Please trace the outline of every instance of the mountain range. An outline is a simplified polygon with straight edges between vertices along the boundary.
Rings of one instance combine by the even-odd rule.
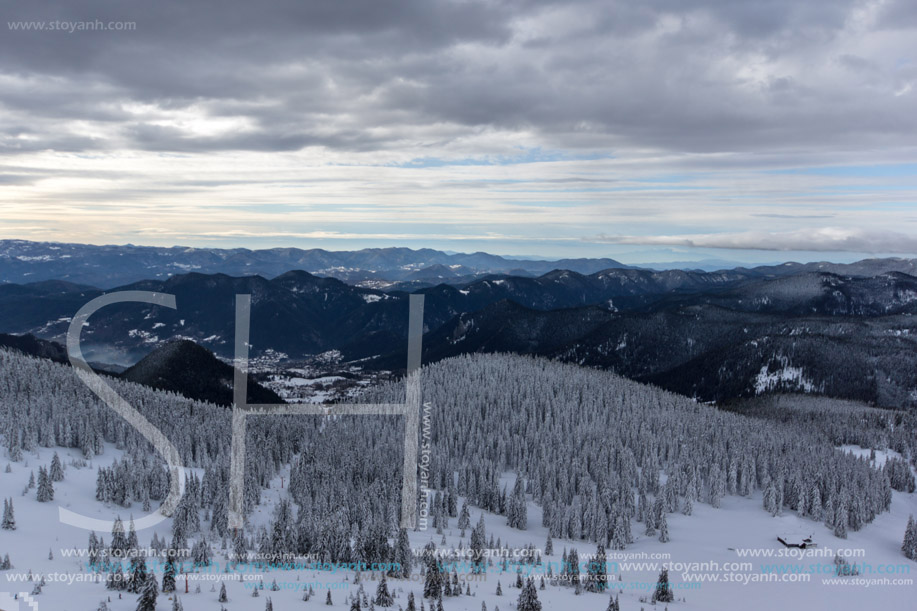
[[[534,354],[606,369],[706,401],[722,401],[773,391],[802,391],[862,400],[884,406],[917,405],[917,359],[915,354],[917,287],[913,260],[875,259],[851,264],[792,264],[711,272],[610,268],[584,275],[572,270],[552,270],[540,275],[486,274],[460,283],[455,278],[422,288],[378,290],[295,269],[275,276],[184,273],[125,284],[111,290],[142,290],[176,295],[177,310],[142,304],[120,304],[96,312],[82,331],[84,352],[90,360],[130,366],[154,350],[173,345],[167,359],[159,354],[157,364],[183,358],[193,342],[225,359],[232,356],[236,294],[252,294],[251,356],[298,359],[333,350],[365,367],[396,370],[403,367],[408,314],[407,295],[424,294],[424,363],[471,352],[509,352]],[[0,332],[63,341],[72,316],[87,301],[106,292],[102,288],[56,279],[23,284],[0,284]],[[429,280],[447,270],[434,267]]]
[[[323,276],[336,277],[351,284],[363,283],[368,286],[387,287],[397,282],[423,285],[457,278],[467,280],[481,274],[539,275],[554,269],[567,269],[587,274],[610,268],[629,267],[612,259],[565,259],[554,261],[511,259],[482,252],[450,254],[433,249],[375,248],[352,251],[330,251],[322,249],[277,248],[263,250],[119,245],[102,246],[0,239],[0,283],[18,283],[48,280],[62,280],[106,289],[146,279],[165,279],[173,275],[194,271],[209,274],[222,273],[235,276],[257,275],[272,278],[291,270],[302,270]]]
[[[149,279],[163,280],[173,275],[192,272],[273,278],[291,270],[303,270],[320,276],[335,277],[349,284],[373,288],[417,289],[442,283],[463,284],[486,275],[539,276],[554,270],[566,270],[588,275],[608,269],[624,269],[633,267],[609,258],[585,258],[546,260],[506,257],[485,253],[449,253],[431,249],[375,248],[352,251],[330,251],[322,249],[272,248],[263,250],[121,245],[94,245],[6,240],[0,240],[0,283],[28,283],[46,280],[59,280],[106,289]],[[766,277],[821,271],[854,276],[872,276],[892,270],[917,275],[917,261],[909,259],[888,258],[866,260],[850,264],[828,263],[790,263],[752,268],[734,268],[737,272]],[[670,269],[718,271],[714,261],[670,263]],[[721,262],[724,268],[734,267],[725,262]],[[647,265],[654,270],[660,265]]]

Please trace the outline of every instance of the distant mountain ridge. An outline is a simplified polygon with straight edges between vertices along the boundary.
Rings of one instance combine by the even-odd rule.
[[[114,290],[141,290],[176,295],[177,310],[142,304],[115,304],[95,313],[82,330],[84,353],[92,361],[129,365],[155,350],[158,366],[143,365],[145,383],[174,376],[156,373],[159,367],[201,355],[187,346],[174,353],[187,339],[224,358],[232,356],[236,294],[251,294],[251,356],[303,358],[334,350],[346,361],[360,360],[368,367],[397,370],[404,366],[409,293],[424,294],[424,363],[474,351],[534,354],[606,369],[703,400],[722,401],[768,392],[805,391],[872,402],[880,406],[917,406],[917,280],[914,260],[872,259],[850,264],[812,263],[713,271],[610,268],[587,274],[557,268],[541,274],[469,274],[470,267],[439,263],[407,272],[397,289],[379,290],[300,270],[286,271],[276,276],[181,273],[121,285]],[[55,278],[26,284],[0,284],[0,333],[32,334],[38,338],[62,342],[75,311],[104,290]],[[361,251],[360,257],[415,256],[418,250]],[[40,341],[14,340],[27,351],[49,351]],[[218,387],[194,397],[214,400]]]
[[[128,245],[102,246],[0,239],[0,283],[20,283],[47,280],[62,280],[106,289],[146,279],[165,279],[172,275],[195,271],[208,274],[221,273],[237,276],[260,275],[270,279],[292,270],[302,270],[319,275],[337,277],[352,284],[364,282],[381,286],[395,282],[500,273],[526,273],[537,275],[556,269],[567,269],[588,275],[609,268],[625,268],[629,266],[608,258],[590,259],[586,258],[551,261],[509,259],[483,252],[449,254],[434,249],[372,248],[353,251],[331,251],[320,249],[276,248],[259,250],[179,247],[152,247]]]
[[[321,249],[275,248],[262,250],[121,245],[102,246],[0,239],[0,284],[11,283],[19,284],[55,280],[105,289],[150,279],[164,280],[171,276],[191,272],[237,276],[259,275],[271,279],[292,270],[302,270],[317,275],[337,278],[349,284],[385,289],[394,287],[411,290],[432,286],[442,282],[453,284],[470,282],[485,275],[538,276],[558,269],[589,275],[609,269],[641,269],[609,258],[581,258],[545,260],[504,257],[483,252],[469,253],[449,253],[427,248],[371,248],[353,251],[332,251]],[[727,270],[755,277],[775,277],[810,272],[827,272],[850,276],[872,276],[893,271],[917,275],[917,260],[896,258],[865,260],[850,264],[824,263],[794,263]],[[692,262],[680,262],[670,268],[700,271]],[[705,267],[708,272],[723,272]],[[644,269],[658,269],[655,264]]]
[[[82,333],[84,346],[108,346],[137,357],[170,340],[190,339],[224,357],[232,356],[236,294],[252,294],[252,354],[281,353],[294,359],[338,349],[348,358],[359,359],[391,353],[404,343],[407,332],[407,292],[388,292],[351,286],[333,278],[322,278],[303,271],[291,271],[269,280],[260,276],[237,277],[191,273],[173,276],[165,280],[146,280],[124,286],[117,290],[142,290],[176,295],[177,310],[138,304],[112,305],[96,313]],[[822,272],[767,278],[740,271],[704,272],[611,269],[586,276],[569,271],[553,271],[538,277],[488,276],[460,286],[442,284],[417,291],[425,296],[425,331],[431,333],[463,314],[474,313],[505,300],[539,312],[588,307],[624,314],[675,310],[704,305],[742,313],[774,314],[785,317],[814,315],[863,317],[917,314],[917,278],[896,272],[873,277],[848,277]],[[34,335],[62,342],[73,315],[83,304],[103,292],[78,285],[38,283],[25,285],[0,285],[0,332]],[[116,360],[106,354],[86,354],[103,362],[134,362],[129,358]]]
[[[462,314],[424,338],[423,362],[428,363],[467,353],[512,353],[537,355],[607,370],[701,400],[719,402],[771,392],[808,392],[869,402],[884,407],[917,407],[917,320],[909,313],[874,317],[816,314],[791,316],[784,313],[736,311],[710,304],[678,305],[647,312],[615,313],[593,306],[541,312],[504,300],[475,312]],[[403,351],[379,359],[378,366],[388,369],[404,360]]]

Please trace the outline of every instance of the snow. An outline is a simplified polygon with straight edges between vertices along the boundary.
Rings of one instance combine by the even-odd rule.
[[[159,341],[159,337],[147,331],[137,329],[133,329],[128,332],[129,337],[140,338],[144,344],[154,344]]]
[[[764,364],[753,382],[756,394],[779,389],[791,389],[806,392],[813,392],[818,389],[811,379],[806,378],[802,368],[790,366],[787,357],[779,357],[783,367],[774,371],[769,371],[769,365]]]
[[[380,301],[383,297],[379,295],[373,294],[363,294],[362,297],[366,303],[372,303]]]
[[[635,542],[623,552],[608,551],[608,561],[618,563],[608,582],[620,590],[621,609],[654,608],[639,600],[654,587],[660,563],[668,563],[677,602],[668,605],[669,610],[702,611],[735,608],[738,600],[743,611],[813,609],[894,611],[913,608],[913,586],[847,586],[830,583],[831,575],[812,575],[808,582],[760,582],[766,564],[805,568],[814,563],[832,565],[833,552],[844,549],[852,562],[898,567],[902,578],[913,578],[917,565],[900,555],[900,542],[908,514],[917,513],[917,495],[894,492],[891,510],[845,540],[836,539],[825,526],[787,511],[773,518],[761,509],[760,493],[750,498],[726,496],[718,510],[700,502],[694,505],[694,515],[668,514],[671,541],[665,544],[642,534],[635,522]],[[9,552],[14,568],[1,574],[6,592],[30,592],[33,584],[14,581],[13,575],[45,574],[47,583],[37,601],[42,611],[86,611],[112,595],[111,611],[134,611],[137,596],[125,593],[121,601],[101,583],[93,583],[80,557],[62,550],[84,550],[89,533],[57,522],[57,505],[102,519],[142,514],[136,503],[131,509],[108,507],[94,500],[96,467],[106,466],[123,453],[107,444],[104,452],[87,467],[77,468],[70,463],[81,456],[77,450],[56,448],[66,468],[64,481],[55,483],[55,502],[37,503],[34,490],[22,496],[29,472],[49,463],[54,450],[46,448],[25,455],[24,463],[11,463],[12,473],[0,473],[0,494],[14,501],[17,531],[0,531],[2,552]],[[262,611],[269,595],[278,611],[324,605],[326,591],[332,591],[333,609],[348,610],[345,597],[356,589],[351,571],[253,571],[241,583],[237,575],[220,574],[226,558],[218,551],[213,555],[221,570],[189,575],[189,594],[184,593],[184,578],[178,578],[179,595],[186,610],[217,608],[218,580],[226,579],[230,611]],[[511,609],[519,593],[512,586],[516,573],[502,574],[497,562],[483,580],[469,582],[473,596],[445,598],[444,607],[450,611],[479,611],[483,600],[489,608]],[[529,502],[527,531],[509,529],[503,516],[484,512],[487,533],[513,549],[532,544],[542,551],[548,533],[541,525],[541,509]],[[537,593],[545,611],[573,609],[605,609],[609,596],[585,592],[576,598],[571,589],[551,585]],[[253,525],[266,525],[278,500],[285,496],[290,473],[287,467],[271,483],[250,520]],[[779,533],[811,533],[819,546],[814,550],[787,550],[775,539]],[[593,544],[554,539],[554,555],[543,560],[558,563],[563,549],[576,548],[583,562],[596,551]],[[419,602],[423,581],[388,580],[396,596],[394,609],[406,605],[407,592],[413,591]],[[442,537],[431,530],[409,532],[411,547],[419,549],[432,540],[439,548]],[[468,547],[468,532],[463,539],[451,518],[444,548]],[[170,533],[170,520],[137,533],[144,547],[155,532],[162,538]],[[312,584],[316,597],[309,603],[301,602],[302,588]],[[251,586],[262,579],[266,585],[258,598],[251,598]],[[376,585],[365,572],[362,586],[371,597]],[[157,610],[166,611],[172,607],[168,596],[160,595]],[[511,488],[516,475],[504,473],[501,483]],[[869,454],[867,449],[845,446],[841,450]],[[731,571],[721,570],[728,563],[747,563]],[[498,579],[503,586],[503,597],[494,595]],[[472,524],[476,523],[481,511],[471,508]],[[275,578],[282,590],[273,592],[268,589]],[[887,453],[877,451],[877,461],[887,459]],[[193,592],[198,582],[202,592]],[[55,560],[48,560],[49,548]]]

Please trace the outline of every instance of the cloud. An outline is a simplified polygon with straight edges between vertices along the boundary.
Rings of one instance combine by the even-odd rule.
[[[660,243],[727,244],[729,235],[769,249],[825,243],[842,249],[869,248],[882,241],[863,232],[901,231],[902,211],[913,210],[917,188],[906,172],[862,175],[852,184],[850,168],[876,164],[899,168],[917,161],[917,65],[913,56],[917,12],[907,0],[775,0],[763,3],[710,0],[279,0],[266,7],[244,0],[113,3],[107,0],[7,2],[0,45],[0,219],[79,238],[123,242],[145,226],[149,239],[300,240],[476,240],[489,248],[496,238],[562,248],[601,230],[621,244],[643,243],[655,234]],[[135,21],[132,31],[58,32],[10,29],[13,21]],[[842,237],[802,230],[817,221],[848,232]],[[764,173],[830,166],[834,172]],[[602,255],[612,239],[587,246]]]
[[[587,239],[591,241],[625,245],[659,245],[736,250],[839,252],[917,254],[917,237],[889,231],[876,231],[827,227],[822,229],[775,232],[748,231],[737,233],[644,236],[600,235]]]
[[[784,152],[844,147],[911,145],[917,121],[912,109],[917,67],[899,63],[913,51],[907,18],[888,30],[889,15],[914,14],[903,1],[877,12],[866,0],[779,0],[763,3],[710,0],[568,0],[396,0],[392,1],[280,0],[267,8],[241,0],[187,3],[175,0],[127,5],[100,0],[53,0],[7,6],[6,22],[65,20],[134,21],[134,31],[43,32],[8,29],[0,39],[1,106],[0,152],[130,150],[202,152],[225,150],[292,151],[314,146],[335,151],[401,151],[415,158],[457,156],[491,129],[506,136],[494,154],[508,155],[523,137],[551,149]],[[206,122],[225,126],[205,134],[197,128]]]

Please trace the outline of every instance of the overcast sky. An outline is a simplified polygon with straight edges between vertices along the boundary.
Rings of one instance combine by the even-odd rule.
[[[854,259],[875,254],[917,255],[917,3],[912,0],[665,0],[577,1],[378,0],[182,1],[43,0],[3,2],[0,41],[0,238],[159,245],[292,246],[338,249],[391,245],[545,256],[612,256],[628,262],[714,258],[747,261]]]

